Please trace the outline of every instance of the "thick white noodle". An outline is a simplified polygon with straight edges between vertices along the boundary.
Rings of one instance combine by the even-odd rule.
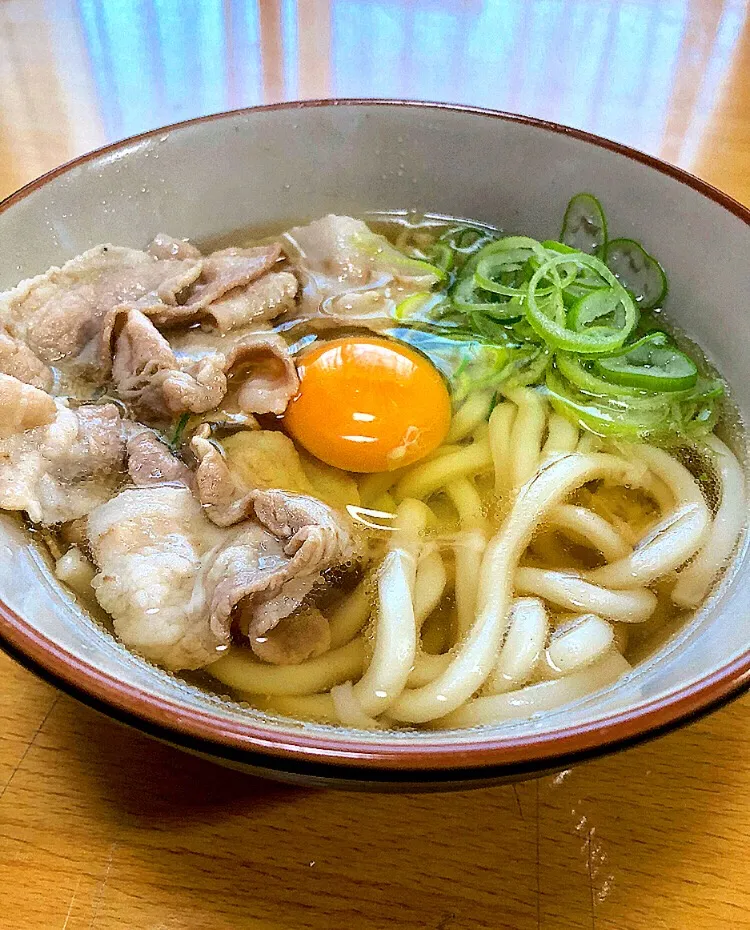
[[[296,665],[276,666],[255,660],[247,649],[231,649],[221,658],[206,668],[210,674],[229,687],[254,695],[277,696],[300,696],[328,690],[335,685],[359,676],[363,668],[365,652],[362,637],[357,637],[347,644]]]
[[[573,453],[544,463],[536,476],[521,489],[504,524],[488,545],[481,567],[476,620],[469,633],[457,648],[455,655],[445,672],[428,685],[404,692],[390,708],[390,714],[396,720],[414,723],[426,722],[451,712],[471,697],[483,684],[496,662],[500,645],[504,637],[515,569],[536,528],[546,517],[550,509],[560,503],[573,491],[587,482],[605,476],[626,480],[632,471],[629,463],[618,457],[601,454],[586,456]]]
[[[607,561],[612,561],[626,556],[632,551],[632,547],[617,529],[601,516],[584,507],[570,504],[561,504],[549,514],[548,525],[564,534],[574,541],[596,549],[602,554]]]
[[[534,595],[567,610],[594,613],[612,621],[638,623],[649,618],[657,606],[657,597],[646,588],[640,588],[614,591],[594,584],[575,573],[570,572],[533,568],[519,568],[515,574],[515,589],[518,594]]]
[[[447,574],[442,556],[435,543],[428,543],[423,549],[418,561],[413,595],[414,605],[414,616],[417,629],[420,629],[424,622],[436,608],[442,599],[447,583]]]
[[[369,618],[371,611],[371,605],[368,593],[368,582],[364,580],[357,585],[354,591],[343,600],[331,613],[329,617],[330,639],[330,648],[334,649],[348,642],[360,632]]]
[[[447,582],[447,574],[443,560],[437,545],[433,542],[425,545],[419,558],[414,591],[414,610],[416,627],[419,631],[426,620],[442,600]],[[434,655],[424,652],[421,646],[421,641],[418,636],[414,662],[406,682],[406,687],[413,687],[415,682],[424,684],[436,677],[446,666],[449,660],[449,655]]]
[[[354,693],[365,715],[375,717],[382,713],[403,690],[414,663],[417,641],[417,635],[413,603],[413,593],[415,573],[415,559],[410,553],[402,549],[393,549],[387,553],[378,574],[378,614],[375,629],[375,645],[369,666],[354,687]]]
[[[439,726],[449,728],[462,728],[493,724],[512,719],[524,719],[542,711],[553,710],[562,705],[586,696],[611,684],[631,670],[630,664],[613,649],[597,662],[578,672],[559,679],[541,682],[512,692],[476,698],[435,723]]]
[[[66,583],[75,592],[84,597],[94,595],[90,584],[96,573],[96,569],[91,562],[78,547],[74,545],[55,562],[55,573],[58,578]]]
[[[585,614],[576,618],[563,628],[554,632],[547,650],[547,657],[550,665],[563,675],[573,673],[598,660],[614,646],[614,631],[611,625],[595,614]]]
[[[457,452],[461,450],[464,446],[460,444],[443,444],[423,459],[421,460],[421,464],[424,464]]]
[[[378,499],[392,488],[403,474],[406,469],[399,469],[389,472],[382,472],[370,474],[363,476],[358,483],[358,487],[362,506],[371,508]]]
[[[339,719],[331,692],[299,696],[284,696],[274,697],[269,703],[269,712],[275,712],[285,716],[306,720],[328,723],[338,723]]]
[[[488,390],[473,392],[452,417],[450,428],[446,438],[446,442],[453,443],[461,441],[474,431],[479,424],[487,420],[490,414],[494,392]]]
[[[692,503],[705,505],[705,501],[699,485],[689,471],[678,460],[662,449],[644,444],[631,444],[623,447],[628,456],[640,461],[658,478],[664,482],[678,504]]]
[[[675,505],[675,500],[667,485],[659,478],[650,472],[642,479],[640,487],[652,497],[661,512],[665,513],[672,509]]]
[[[483,556],[487,546],[487,535],[483,529],[469,529],[456,534],[454,541],[455,579],[454,584],[457,618],[457,642],[461,641],[474,623],[479,577]]]
[[[348,681],[332,688],[330,693],[334,706],[338,722],[344,726],[362,729],[381,729],[382,725],[372,717],[368,716],[363,710],[360,702],[354,692],[352,682]]]
[[[531,479],[538,469],[541,459],[541,448],[547,420],[547,404],[543,396],[537,391],[530,388],[519,388],[509,392],[507,396],[518,408],[510,439],[511,455],[511,475],[513,488],[518,488]]]
[[[517,689],[527,682],[545,648],[549,630],[549,620],[545,606],[539,598],[516,598],[511,605],[508,632],[497,663],[485,686],[489,693],[501,693]]]
[[[419,650],[415,658],[414,664],[407,681],[407,687],[412,688],[422,687],[432,681],[446,670],[452,658],[452,653],[432,654]]]
[[[429,507],[422,501],[414,499],[406,499],[398,506],[393,534],[390,541],[391,549],[401,549],[410,553],[416,562],[420,554],[423,542],[423,535],[432,520],[432,514]]]
[[[697,551],[710,526],[710,515],[706,507],[687,504],[669,514],[654,527],[638,542],[630,555],[585,573],[586,577],[593,582],[616,589],[647,585],[683,564]]]
[[[495,475],[495,493],[499,495],[510,488],[512,483],[511,466],[511,436],[513,425],[517,412],[517,407],[512,402],[504,402],[495,407],[490,417],[489,424],[489,439]]]
[[[595,583],[614,588],[628,588],[648,584],[685,563],[702,545],[710,528],[711,516],[699,486],[688,470],[665,451],[654,447],[639,445],[630,448],[630,454],[642,462],[667,485],[677,502],[676,507],[670,512],[639,542],[628,556],[586,573],[586,577]]]
[[[549,416],[548,425],[548,434],[541,453],[543,459],[552,456],[575,451],[579,441],[579,430],[577,426],[565,417],[553,411]]]
[[[493,463],[490,449],[489,438],[485,436],[458,450],[429,462],[412,467],[400,480],[395,489],[395,495],[398,500],[409,498],[423,499],[454,480],[464,477],[472,477],[491,468]]]
[[[448,497],[458,513],[460,522],[463,529],[470,529],[478,527],[484,528],[488,525],[484,513],[484,509],[481,498],[473,482],[466,478],[460,478],[448,483],[445,489]]]
[[[720,439],[712,435],[704,441],[711,451],[721,484],[721,500],[712,524],[702,548],[695,558],[679,575],[671,596],[676,604],[686,607],[697,607],[706,596],[717,574],[729,559],[743,526],[748,518],[744,476],[741,466],[732,452]]]
[[[487,544],[487,533],[488,525],[484,513],[481,499],[473,483],[467,479],[459,479],[446,485],[446,492],[459,516],[461,531],[455,535],[453,542],[455,565],[455,595],[457,611],[458,641],[460,641],[473,623],[479,572],[482,557]]]
[[[429,519],[430,509],[420,500],[407,499],[399,505],[390,551],[386,554],[377,576],[378,608],[373,654],[367,669],[353,688],[353,697],[358,701],[363,714],[374,718],[387,709],[403,690],[414,663],[417,647],[417,629],[414,606],[414,594],[417,566],[423,543],[423,536]]]

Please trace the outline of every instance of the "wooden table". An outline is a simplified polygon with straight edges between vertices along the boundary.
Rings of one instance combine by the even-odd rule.
[[[181,930],[374,928],[600,930],[703,930],[750,927],[750,752],[750,699],[741,700],[698,724],[645,747],[534,782],[454,795],[370,796],[289,788],[228,772],[166,748],[89,711],[0,656],[0,928],[11,930]],[[117,138],[200,113],[287,98],[339,95],[413,97],[467,102],[558,119],[633,144],[684,166],[750,203],[750,90],[750,13],[744,0],[362,0],[246,0],[0,0],[0,196],[77,153]]]

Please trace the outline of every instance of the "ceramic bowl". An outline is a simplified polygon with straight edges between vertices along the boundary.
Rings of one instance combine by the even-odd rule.
[[[142,248],[157,230],[202,241],[247,227],[289,223],[333,212],[412,209],[480,220],[542,239],[556,235],[567,200],[581,189],[598,193],[619,236],[635,236],[660,258],[670,274],[670,311],[726,375],[739,411],[750,411],[750,341],[746,340],[750,213],[734,201],[686,173],[614,143],[560,126],[511,115],[449,106],[381,101],[320,101],[229,112],[154,131],[85,156],[32,183],[0,204],[0,290],[103,241]],[[380,733],[348,730],[269,718],[193,688],[129,654],[64,592],[16,522],[3,516],[0,531],[0,642],[21,662],[86,703],[119,720],[180,747],[252,772],[312,784],[402,789],[483,784],[547,771],[654,736],[715,707],[750,684],[750,576],[746,543],[706,606],[663,648],[608,691],[535,718],[472,731]]]

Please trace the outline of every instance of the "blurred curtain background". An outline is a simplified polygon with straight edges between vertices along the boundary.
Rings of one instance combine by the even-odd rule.
[[[467,103],[553,119],[631,144],[695,170],[709,168],[712,152],[703,151],[724,98],[747,64],[747,0],[720,0],[699,4],[690,0],[351,0],[3,0],[0,7],[0,181],[4,193],[49,167],[50,150],[70,157],[92,147],[166,123],[225,109],[289,99],[334,96],[404,97]],[[23,164],[23,178],[12,166]]]

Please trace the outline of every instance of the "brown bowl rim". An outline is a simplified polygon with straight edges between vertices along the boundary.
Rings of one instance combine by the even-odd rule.
[[[210,712],[184,707],[168,699],[152,696],[101,671],[55,644],[0,600],[0,644],[20,662],[64,690],[109,715],[172,742],[224,758],[256,760],[280,771],[307,766],[378,778],[411,773],[443,779],[453,773],[466,778],[507,771],[526,772],[618,749],[674,728],[708,712],[750,688],[750,650],[689,686],[626,711],[618,712],[580,726],[564,728],[553,732],[473,740],[470,732],[454,744],[432,743],[427,740],[409,744],[402,739],[372,743],[353,738],[331,742],[324,733],[298,732],[277,733],[256,722],[220,720]],[[0,214],[62,174],[108,154],[169,131],[201,123],[265,111],[347,106],[370,107],[396,106],[466,113],[523,125],[571,137],[637,161],[692,188],[750,225],[750,211],[730,196],[688,172],[648,154],[585,131],[528,116],[477,107],[413,100],[334,98],[279,103],[220,112],[164,126],[112,143],[76,158],[35,179],[0,202]]]

